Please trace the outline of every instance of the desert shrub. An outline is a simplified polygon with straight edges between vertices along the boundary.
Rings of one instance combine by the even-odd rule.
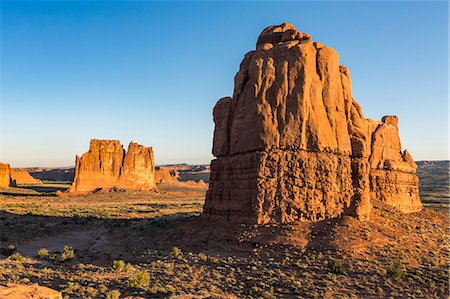
[[[206,261],[207,259],[207,255],[203,253],[199,253],[198,256],[198,258],[202,261]]]
[[[24,255],[23,257],[20,253],[15,253],[11,255],[8,258],[9,260],[20,261],[24,259]]]
[[[338,259],[332,258],[331,257],[328,261],[328,270],[332,273],[337,274],[341,274],[343,273],[341,265],[341,263]]]
[[[171,250],[171,252],[169,254],[170,257],[178,257],[182,255],[182,253],[181,249],[177,248],[179,247],[174,246]]]
[[[41,258],[42,259],[47,258],[49,256],[49,252],[48,249],[44,248],[41,248],[37,250],[37,257]]]
[[[387,273],[388,276],[392,278],[397,279],[403,278],[406,274],[406,272],[405,267],[404,267],[399,259],[397,259],[393,261],[392,265],[388,268]]]
[[[125,266],[125,262],[122,260],[114,260],[112,264],[112,269],[117,273],[122,272]]]
[[[114,289],[114,290],[109,291],[107,294],[106,298],[109,299],[119,299],[121,294],[122,293],[118,290]]]
[[[130,263],[126,263],[126,264],[123,269],[124,272],[129,272],[133,270],[134,270],[134,268]]]
[[[131,287],[146,289],[149,287],[150,280],[150,276],[148,272],[140,270],[136,270],[130,277],[128,281],[128,285]]]
[[[116,273],[125,272],[129,272],[134,269],[132,265],[130,263],[126,263],[122,260],[115,260],[114,262],[113,260],[112,268]]]
[[[67,245],[66,244],[63,248],[63,252],[62,250],[60,257],[61,261],[70,260],[68,259],[73,259],[75,256],[75,252],[71,246]]]
[[[58,260],[58,258],[56,254],[49,254],[48,258],[50,261],[54,261],[53,262]]]

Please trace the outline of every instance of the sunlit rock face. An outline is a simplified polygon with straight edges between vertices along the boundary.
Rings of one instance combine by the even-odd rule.
[[[6,188],[11,186],[11,172],[10,165],[6,163],[0,163],[0,188]]]
[[[300,220],[318,220],[336,217],[346,213],[367,221],[370,217],[371,199],[377,198],[405,212],[421,211],[422,207],[418,193],[418,180],[415,174],[416,166],[408,151],[402,152],[398,131],[398,117],[386,116],[380,121],[366,119],[359,104],[353,98],[349,68],[339,65],[339,54],[333,49],[313,40],[310,35],[298,31],[292,24],[285,23],[264,29],[257,41],[256,49],[246,54],[235,77],[234,96],[220,99],[214,107],[213,115],[215,124],[213,147],[213,155],[217,158],[211,162],[211,177],[203,213],[204,218],[251,223],[290,222]]]
[[[151,147],[145,147],[134,142],[130,142],[127,153],[118,140],[99,140],[93,139],[90,143],[89,151],[81,156],[76,156],[76,164],[74,181],[70,189],[71,193],[78,192],[78,193],[89,192],[98,189],[107,189],[114,188],[139,191],[152,189],[156,187],[154,159],[153,151]]]
[[[25,170],[11,170],[11,180],[13,185],[37,185],[42,184],[42,181],[31,176],[29,172]]]

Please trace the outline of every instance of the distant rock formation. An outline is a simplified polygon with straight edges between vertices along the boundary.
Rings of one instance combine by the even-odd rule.
[[[339,65],[339,55],[335,50],[318,42],[313,42],[310,35],[298,31],[291,23],[265,28],[258,39],[255,50],[246,54],[235,77],[234,96],[219,99],[213,111],[215,125],[213,147],[213,155],[218,158],[212,161],[210,183],[203,212],[204,218],[253,223],[288,222],[299,220],[318,220],[352,214],[362,221],[370,218],[371,198],[376,198],[404,212],[420,211],[422,207],[418,193],[418,182],[414,160],[407,151],[402,152],[398,131],[398,118],[394,116],[383,117],[382,122],[364,118],[361,107],[352,97],[352,88],[349,69]]]
[[[160,166],[156,168],[156,180],[157,184],[166,183],[170,184],[174,184],[200,188],[206,189],[208,185],[202,179],[196,180],[181,180],[180,176],[176,166],[170,165],[172,166]],[[198,173],[195,171],[198,166],[184,166],[183,164],[181,171],[186,174],[194,176]]]
[[[152,147],[145,147],[132,142],[129,145],[127,153],[118,140],[99,140],[93,139],[90,143],[89,151],[81,156],[76,156],[75,179],[69,191],[72,193],[76,192],[81,193],[93,191],[99,189],[109,189],[113,188],[118,189],[140,191],[152,189],[156,187],[155,175],[154,158]]]
[[[173,183],[178,182],[179,176],[177,170],[173,170],[163,167],[158,167],[157,166],[155,175],[157,184],[164,183]]]
[[[5,163],[0,163],[0,188],[6,188],[11,186],[11,174],[10,165]]]
[[[180,182],[182,183],[189,186],[194,187],[201,188],[205,189],[209,187],[208,186],[203,180],[196,181],[192,180],[187,180],[189,181]]]
[[[24,170],[13,170],[15,169],[11,170],[11,178],[13,182],[14,185],[38,185],[42,184],[42,181],[35,178],[31,176],[29,172]]]

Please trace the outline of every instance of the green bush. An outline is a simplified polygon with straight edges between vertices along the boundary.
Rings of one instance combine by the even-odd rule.
[[[114,260],[112,264],[112,269],[117,273],[122,272],[125,266],[125,262],[122,260]]]
[[[112,268],[116,273],[125,272],[129,272],[135,268],[129,263],[126,263],[122,260],[115,260],[114,262],[113,260]]]
[[[128,281],[128,285],[131,287],[139,288],[144,289],[148,289],[150,282],[150,276],[148,272],[140,270],[136,270],[131,276]]]
[[[48,249],[44,248],[41,248],[37,250],[37,257],[41,258],[42,259],[47,258],[49,256],[49,252]]]
[[[178,257],[182,255],[182,253],[181,249],[177,248],[179,247],[174,246],[171,250],[171,251],[169,255],[171,257]]]
[[[198,256],[201,261],[206,261],[207,259],[207,255],[203,253],[199,253]]]
[[[105,298],[110,299],[119,299],[121,294],[121,292],[120,291],[115,289],[116,290],[112,290],[107,293],[107,297]]]
[[[23,256],[19,253],[15,253],[11,255],[7,258],[10,260],[19,261],[23,260],[24,256]]]
[[[331,257],[328,261],[328,270],[332,273],[337,274],[341,274],[343,273],[341,265],[341,263],[338,259],[332,258]]]
[[[397,260],[394,260],[391,266],[392,267],[389,267],[387,271],[387,275],[392,278],[397,279],[403,278],[406,274],[406,270],[399,259],[395,259]]]
[[[60,259],[62,261],[73,259],[75,256],[75,252],[71,246],[66,245],[63,247],[63,251],[61,252]]]

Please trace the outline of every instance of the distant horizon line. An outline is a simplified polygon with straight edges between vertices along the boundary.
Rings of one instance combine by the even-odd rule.
[[[45,169],[66,169],[75,168],[75,165],[71,166],[33,166],[15,167],[10,165],[11,169],[20,169],[35,168],[40,169],[38,168]],[[155,164],[155,167],[168,166],[182,165],[195,166],[201,166],[210,165],[210,163],[191,163],[181,162],[179,163],[173,163]],[[432,160],[434,159],[431,159],[427,160],[419,160],[415,161],[416,163],[421,162],[450,162],[450,159],[440,159]],[[9,164],[8,162],[0,162],[3,163]]]

